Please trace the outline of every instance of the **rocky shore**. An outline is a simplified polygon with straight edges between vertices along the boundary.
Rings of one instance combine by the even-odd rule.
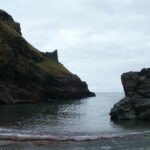
[[[115,120],[128,119],[135,119],[150,120],[150,68],[146,69],[143,69],[139,72],[132,72],[124,73],[121,77],[122,82],[125,93],[125,99],[124,97],[121,101],[114,105],[115,106],[111,109],[110,116],[111,114],[111,119]]]
[[[81,81],[77,75],[73,74],[69,71],[59,62],[58,57],[57,51],[51,52],[53,53],[47,52],[45,53],[41,52],[35,48],[24,39],[21,32],[20,24],[14,21],[14,19],[6,12],[0,9],[0,103],[3,104],[26,103],[34,103],[43,101],[47,101],[51,99],[67,99],[82,98],[86,97],[95,96],[95,94],[89,91],[86,82]]]

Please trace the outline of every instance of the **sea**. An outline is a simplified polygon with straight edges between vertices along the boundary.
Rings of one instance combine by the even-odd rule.
[[[115,121],[115,122],[111,120],[109,115],[110,111],[114,104],[124,97],[124,93],[96,93],[96,97],[92,97],[88,98],[71,100],[52,100],[46,103],[28,104],[1,105],[0,106],[0,139],[50,139],[56,141],[68,141],[70,140],[77,141],[94,140],[102,138],[107,138],[120,137],[132,135],[137,134],[146,133],[150,131],[150,121]]]

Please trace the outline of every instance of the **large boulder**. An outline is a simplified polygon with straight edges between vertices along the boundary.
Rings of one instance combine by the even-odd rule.
[[[124,98],[119,102],[115,104],[110,113],[112,121],[113,120],[132,119],[137,119],[150,120],[150,68],[146,69],[143,69],[139,72],[132,72],[124,73],[121,77],[122,82],[125,93],[125,98]]]

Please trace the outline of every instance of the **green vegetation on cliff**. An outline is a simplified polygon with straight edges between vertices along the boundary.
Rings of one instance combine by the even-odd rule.
[[[32,51],[32,56],[33,54],[35,58],[36,57],[40,59],[38,61],[34,61],[36,60],[30,58],[25,60],[32,61],[33,61],[35,65],[45,72],[51,75],[56,76],[54,75],[62,76],[64,74],[68,75],[67,74],[71,75],[71,74],[62,64],[55,60],[50,58],[44,57],[40,51],[35,48],[22,37],[21,32],[22,31],[19,31],[20,28],[19,24],[13,21],[12,21],[11,17],[7,17],[6,19],[0,20],[0,48],[2,49],[1,52],[2,50],[4,55],[7,50],[6,50],[8,47],[8,42],[9,44],[13,44],[17,43],[18,38],[19,39],[24,41],[30,52],[31,53]],[[0,66],[4,59],[5,61],[7,56],[1,55],[0,58]],[[0,12],[3,12],[1,9]],[[18,27],[18,29],[16,28]]]
[[[35,48],[28,42],[23,38],[20,27],[20,24],[14,21],[12,17],[6,12],[0,9],[0,104],[28,103],[34,103],[43,101],[47,101],[50,99],[64,99],[81,98],[85,97],[94,96],[95,94],[89,91],[86,83],[81,81],[79,77],[71,73],[58,61],[58,57],[57,50],[53,52],[47,52],[45,53],[41,52]]]
[[[55,75],[61,76],[65,74],[67,75],[68,73],[70,76],[71,73],[60,63],[55,60],[48,58],[43,61],[38,63],[37,62],[37,66],[38,66],[44,71],[50,74]]]

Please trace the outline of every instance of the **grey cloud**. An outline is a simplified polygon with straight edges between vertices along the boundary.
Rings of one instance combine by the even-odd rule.
[[[149,5],[150,7],[150,1],[146,0],[73,0],[66,1],[64,0],[44,0],[44,2],[39,0],[15,0],[11,1],[7,0],[1,0],[1,8],[9,12],[22,26],[22,31],[25,38],[31,42],[34,46],[43,51],[51,51],[57,48],[59,52],[60,61],[74,73],[78,74],[82,79],[87,81],[91,90],[100,91],[122,91],[122,86],[120,80],[120,75],[124,72],[132,70],[139,70],[145,67],[149,67],[150,61],[149,57],[150,55],[150,12]]]

